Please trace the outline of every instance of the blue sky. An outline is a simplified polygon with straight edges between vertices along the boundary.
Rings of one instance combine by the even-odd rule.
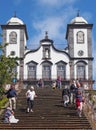
[[[49,38],[53,40],[54,42],[55,47],[58,48],[62,49],[66,47],[67,43],[66,38],[65,40],[66,28],[67,24],[77,15],[77,11],[80,10],[80,16],[84,17],[88,22],[89,23],[93,24],[92,37],[93,49],[94,65],[93,63],[94,70],[93,72],[94,76],[94,80],[96,80],[95,78],[96,70],[96,56],[95,52],[96,48],[96,24],[96,0],[53,0],[1,0],[0,3],[0,24],[6,24],[7,21],[13,16],[14,16],[14,12],[16,12],[16,16],[21,19],[22,19],[25,24],[26,24],[29,38],[27,44],[29,48],[35,47],[34,48],[38,47],[39,43],[40,40],[44,38],[45,34],[45,31],[48,31],[48,34]],[[1,33],[1,28],[0,31]]]

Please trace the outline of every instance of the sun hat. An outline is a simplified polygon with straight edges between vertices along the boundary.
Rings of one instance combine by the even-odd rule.
[[[31,89],[34,90],[34,88],[35,87],[31,86]]]
[[[12,110],[11,107],[7,107],[8,110]]]

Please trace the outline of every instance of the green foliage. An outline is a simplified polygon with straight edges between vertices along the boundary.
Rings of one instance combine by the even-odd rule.
[[[1,99],[4,93],[4,88],[2,87],[0,87],[0,97]]]
[[[14,67],[16,67],[16,59],[14,58],[6,57],[3,55],[1,55],[0,58],[0,82],[1,86],[7,83],[7,84],[10,83],[11,83],[13,77],[15,77],[16,73],[14,73],[13,69],[14,71]]]
[[[1,101],[0,99],[0,109],[3,108],[8,101],[8,98],[4,97]]]
[[[11,83],[13,78],[17,76],[16,70],[14,73],[14,71],[15,67],[16,69],[17,63],[18,58],[16,56],[15,58],[11,56],[6,57],[4,54],[4,50],[6,46],[7,47],[9,43],[0,43],[0,53],[1,51],[0,60],[0,84],[2,88],[5,84],[10,84]],[[3,93],[1,92],[0,92],[1,95]],[[1,33],[0,36],[2,37]]]
[[[17,64],[17,60],[21,60],[17,57],[14,58],[14,57],[12,57],[12,55],[8,56],[7,57],[5,56],[5,47],[7,47],[9,45],[9,43],[0,43],[0,99],[3,99],[3,100],[0,100],[1,104],[3,104],[3,102],[6,102],[7,99],[6,98],[3,99],[4,88],[6,84],[10,84],[12,82],[12,80],[15,77],[16,78],[17,75],[16,68],[18,64]],[[2,35],[0,34],[0,37],[2,37]]]

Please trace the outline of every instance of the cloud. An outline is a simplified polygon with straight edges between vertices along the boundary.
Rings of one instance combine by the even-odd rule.
[[[56,37],[57,36],[59,31],[60,31],[60,27],[65,23],[62,22],[64,22],[62,18],[58,17],[52,17],[48,18],[43,21],[38,21],[38,22],[33,24],[34,27],[37,31],[38,29],[42,31],[40,32],[44,31],[42,32],[47,31],[48,31],[50,35]]]
[[[59,0],[38,0],[39,4],[43,5],[42,6],[41,10],[39,6],[38,5],[39,9],[38,14],[35,14],[33,19],[32,17],[32,27],[36,33],[36,35],[33,34],[29,41],[28,45],[31,46],[34,44],[34,46],[36,46],[38,45],[40,40],[45,37],[45,31],[48,31],[48,34],[49,38],[53,40],[55,45],[58,44],[57,48],[58,47],[60,47],[60,45],[64,47],[64,46],[66,47],[67,42],[65,38],[67,26],[68,22],[69,24],[71,20],[72,19],[76,16],[76,12],[78,9],[79,8],[75,8],[71,5],[78,1],[80,0],[63,0],[65,1]],[[91,15],[92,17],[91,13],[85,12],[83,14],[84,18],[87,18],[89,20],[92,18]],[[45,7],[51,9],[47,9],[48,11],[47,13]],[[65,4],[66,6],[61,8],[61,6],[64,6]],[[39,13],[42,11],[41,16]],[[57,10],[57,12],[55,11],[53,10]],[[53,7],[54,5],[54,9]],[[59,12],[58,10],[59,8]]]
[[[37,42],[37,37],[39,41],[43,38],[45,37],[45,31],[49,31],[48,32],[49,39],[55,40],[53,39],[57,40],[58,39],[60,43],[60,41],[64,41],[64,37],[65,33],[63,29],[63,32],[61,32],[62,28],[64,29],[64,24],[65,26],[64,19],[65,18],[59,17],[51,17],[49,18],[48,18],[42,21],[34,22],[33,25],[34,29],[38,32],[38,37],[37,35],[33,37],[32,41],[33,41],[32,43],[30,40],[30,44],[32,44],[34,41],[35,44],[39,44],[35,42]]]
[[[39,3],[50,6],[60,6],[68,4],[71,4],[75,2],[77,0],[38,0],[39,2]]]
[[[33,20],[32,18],[32,27],[36,32],[37,33],[36,36],[33,36],[33,34],[31,39],[30,37],[29,45],[32,46],[32,44],[36,44],[37,46],[38,42],[39,41],[43,38],[44,38],[45,34],[44,35],[45,31],[48,31],[48,34],[49,38],[53,40],[55,45],[58,44],[57,48],[58,47],[59,47],[63,45],[63,48],[66,44],[65,34],[66,35],[67,24],[70,23],[70,19],[71,21],[70,17],[71,17],[77,12],[71,7],[67,7],[69,8],[64,9],[61,13],[55,14],[54,13],[47,17],[48,16],[46,16],[42,18],[35,17],[37,18]],[[39,40],[36,40],[37,39]]]

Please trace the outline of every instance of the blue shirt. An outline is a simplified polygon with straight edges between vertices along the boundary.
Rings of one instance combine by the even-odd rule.
[[[17,97],[16,90],[14,89],[9,89],[7,93],[5,94],[7,94],[7,98]]]
[[[76,94],[76,99],[77,97],[80,101],[81,103],[82,101],[82,95],[80,94]]]

